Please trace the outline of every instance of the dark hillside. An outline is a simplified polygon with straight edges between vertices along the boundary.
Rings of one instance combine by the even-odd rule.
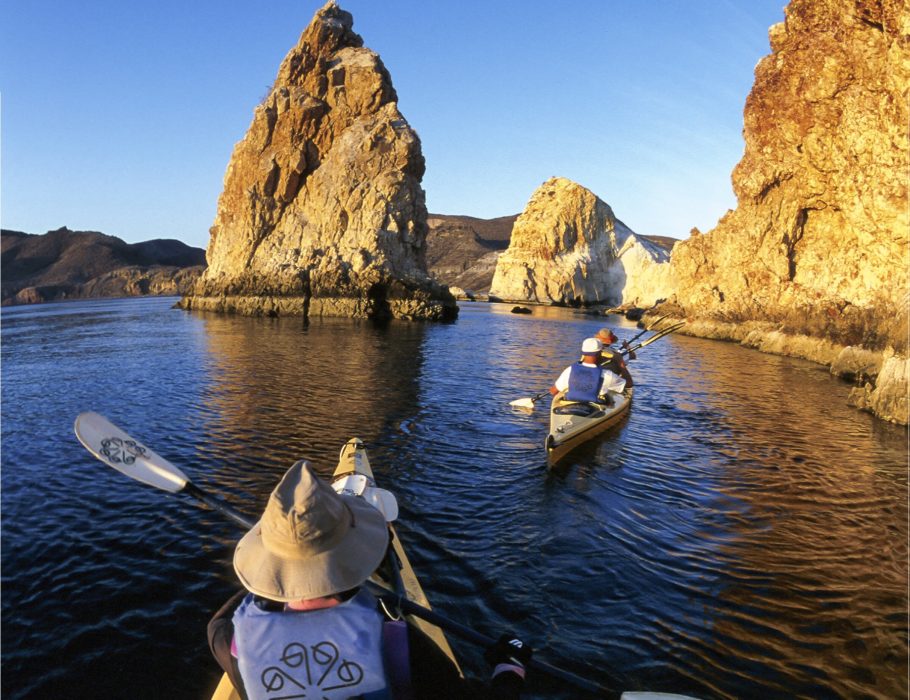
[[[0,234],[0,287],[4,304],[40,301],[87,296],[102,296],[138,293],[156,293],[142,290],[171,289],[176,272],[205,264],[205,252],[176,240],[159,239],[131,245],[116,237],[93,231],[73,231],[64,227],[41,235],[5,230]],[[115,271],[116,285],[98,283],[99,278],[109,278]],[[187,279],[184,272],[180,279]]]

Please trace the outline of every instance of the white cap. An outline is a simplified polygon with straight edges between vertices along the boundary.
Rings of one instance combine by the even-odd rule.
[[[582,350],[582,354],[592,354],[601,352],[603,347],[602,342],[595,338],[589,338],[583,341]]]

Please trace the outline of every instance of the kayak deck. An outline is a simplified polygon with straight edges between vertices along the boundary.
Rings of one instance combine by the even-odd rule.
[[[391,540],[391,550],[394,555],[394,562],[385,562],[370,579],[394,592],[401,586],[410,600],[425,608],[431,607],[393,526],[389,524]],[[366,477],[370,486],[375,486],[375,479],[362,441],[353,437],[341,449],[338,464],[333,474],[333,480],[338,480],[350,475],[361,475]],[[453,664],[459,675],[464,676],[452,649],[442,629],[417,617],[407,616],[408,622],[425,634]],[[227,674],[223,674],[211,700],[241,700],[239,694],[233,686]],[[396,564],[397,574],[387,571]]]
[[[392,548],[398,567],[398,574],[408,599],[425,608],[431,607],[393,526],[389,524]],[[372,486],[375,482],[364,445],[359,439],[353,438],[346,443],[340,453],[338,465],[333,475],[336,480],[350,474],[361,474],[367,477]],[[459,674],[463,675],[462,671],[443,631],[435,625],[416,617],[408,616],[408,621],[424,633],[443,653],[453,663]],[[383,578],[384,566],[372,576],[374,581],[392,590],[396,590],[396,581]]]
[[[550,413],[550,430],[545,443],[548,459],[548,465],[552,466],[577,447],[618,424],[628,413],[631,406],[633,390],[629,388],[620,394],[611,392],[612,405],[565,401],[565,391],[557,393],[552,399]]]

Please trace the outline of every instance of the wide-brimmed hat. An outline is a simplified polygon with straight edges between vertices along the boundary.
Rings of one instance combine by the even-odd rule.
[[[585,339],[582,345],[582,354],[593,354],[598,353],[602,351],[602,345],[601,341],[595,338],[589,338]]]
[[[610,328],[603,328],[598,331],[596,337],[602,340],[606,344],[611,344],[617,341],[619,339],[617,337]]]
[[[291,467],[273,491],[260,520],[236,545],[233,561],[235,570],[243,585],[253,593],[273,600],[285,602],[325,596],[355,588],[364,582],[381,563],[388,545],[388,531],[385,519],[379,511],[361,498],[337,494],[329,485],[314,474],[307,462],[300,460]]]

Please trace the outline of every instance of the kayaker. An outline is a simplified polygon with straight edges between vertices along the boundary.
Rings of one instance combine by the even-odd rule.
[[[567,401],[610,403],[609,392],[621,393],[625,387],[625,380],[614,372],[600,365],[603,345],[597,338],[587,338],[582,345],[582,360],[566,368],[550,389],[550,393],[554,395],[565,390]]]
[[[618,338],[610,328],[601,328],[595,336],[603,344],[600,366],[605,368],[622,377],[626,383],[626,387],[631,388],[633,385],[632,377],[622,356],[622,352],[613,349],[611,346],[617,342]],[[634,351],[630,351],[628,357],[629,360],[637,359]],[[624,350],[628,349],[628,343],[624,340],[621,345]]]
[[[408,698],[518,698],[531,649],[506,635],[484,655],[494,668],[489,688],[477,689],[461,678],[451,661],[415,627],[389,620],[378,600],[362,585],[384,560],[390,536],[383,514],[360,497],[339,494],[313,473],[306,461],[299,461],[285,474],[272,493],[259,522],[237,543],[233,560],[235,571],[245,589],[229,600],[208,624],[210,650],[244,699],[315,696],[332,700],[353,697],[395,699],[397,688],[408,688]]]

